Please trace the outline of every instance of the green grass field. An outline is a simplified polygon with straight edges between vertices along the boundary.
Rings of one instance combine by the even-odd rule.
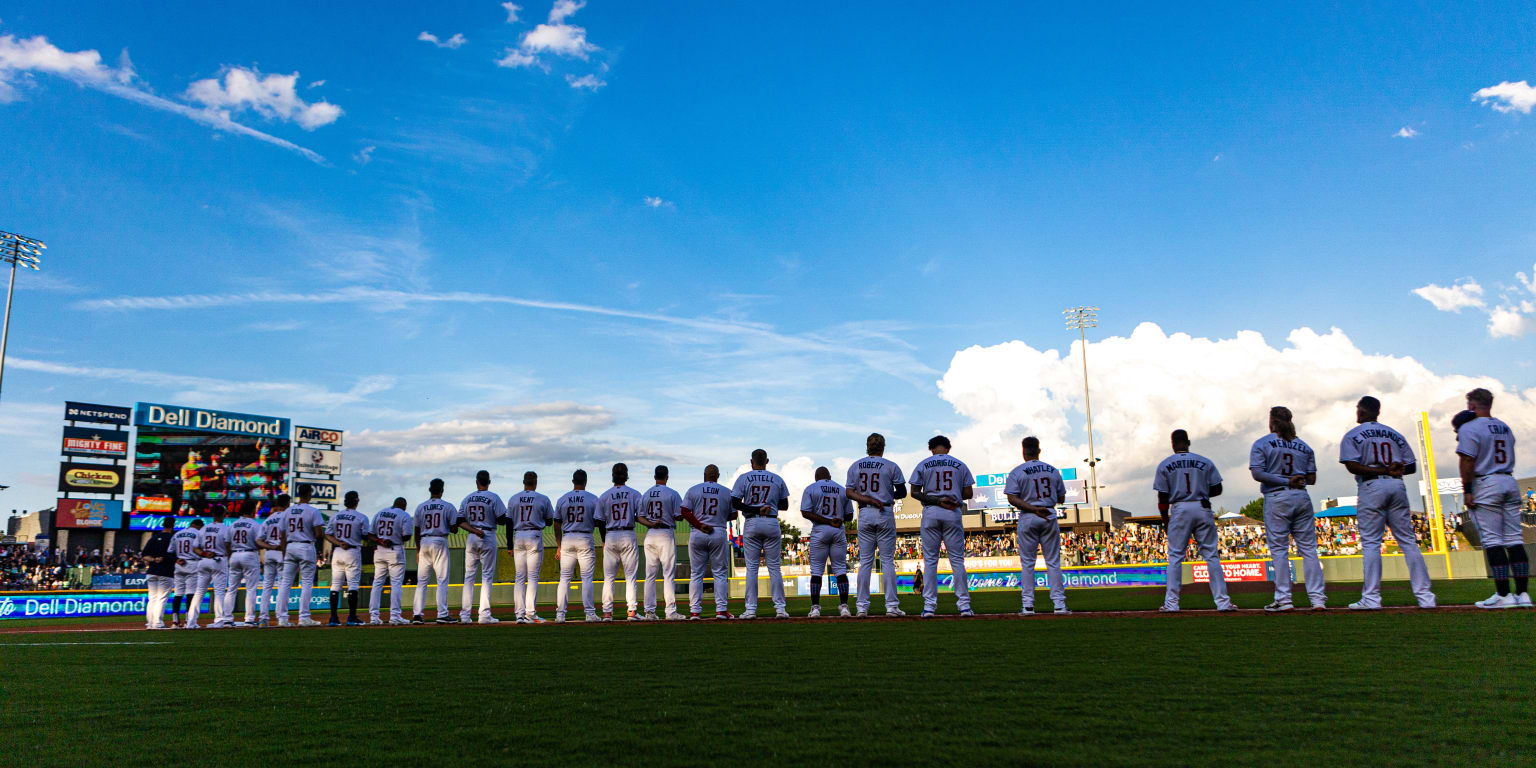
[[[658,765],[695,764],[961,765],[1022,764],[1115,766],[1289,764],[1514,765],[1536,756],[1530,678],[1536,611],[1241,614],[1095,615],[1091,612],[1155,608],[1156,590],[1089,589],[1068,591],[1076,616],[1025,619],[772,621],[581,625],[21,634],[1,635],[4,765],[246,765],[356,761],[386,765],[459,764]],[[1444,605],[1486,597],[1486,581],[1437,583]],[[1016,612],[1016,592],[977,593],[978,612]],[[1387,584],[1388,604],[1412,604],[1405,584]],[[1343,584],[1331,599],[1340,608],[1358,595],[1358,585]],[[1258,608],[1269,595],[1242,592],[1239,604]],[[1186,595],[1186,608],[1211,607],[1208,595]]]

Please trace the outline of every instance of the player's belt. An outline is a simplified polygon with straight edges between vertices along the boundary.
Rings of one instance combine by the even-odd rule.
[[[777,518],[777,514],[765,514],[742,512],[745,519],[761,518]]]
[[[606,530],[613,531],[633,531],[635,526],[625,526],[623,527],[610,527]]]
[[[446,538],[446,534],[422,534],[421,538]]]
[[[1512,472],[1508,471],[1499,471],[1477,476],[1480,478],[1483,477],[1489,477],[1493,476],[1502,475],[1512,476]]]

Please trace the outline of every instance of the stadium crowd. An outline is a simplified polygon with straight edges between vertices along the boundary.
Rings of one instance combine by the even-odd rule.
[[[58,589],[68,588],[68,566],[60,562],[57,552],[47,551],[38,551],[24,544],[0,545],[0,589],[12,591]]]

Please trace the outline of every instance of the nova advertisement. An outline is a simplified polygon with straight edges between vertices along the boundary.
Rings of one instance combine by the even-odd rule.
[[[158,404],[138,403],[134,422],[138,426],[133,462],[134,484],[133,512],[181,517],[219,513],[233,514],[242,503],[269,500],[288,490],[288,470],[290,462],[289,419]]]

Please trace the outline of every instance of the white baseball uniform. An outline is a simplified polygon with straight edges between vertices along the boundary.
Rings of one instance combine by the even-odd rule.
[[[1411,587],[1420,606],[1428,608],[1436,605],[1427,566],[1415,538],[1405,484],[1402,478],[1381,475],[1368,477],[1357,476],[1357,520],[1363,555],[1363,579],[1361,605],[1368,608],[1380,608],[1381,552],[1385,529],[1390,528],[1409,569]],[[1358,425],[1345,434],[1340,446],[1340,462],[1354,462],[1370,468],[1384,468],[1395,463],[1414,465],[1416,461],[1410,443],[1396,430],[1376,422],[1366,422]]]
[[[229,525],[231,556],[229,562],[229,582],[224,613],[226,617],[234,617],[238,591],[243,586],[245,590],[245,623],[254,623],[256,619],[256,597],[261,585],[261,560],[256,541],[260,537],[262,525],[252,517],[240,517]]]
[[[371,621],[379,619],[382,601],[382,588],[387,585],[391,590],[390,611],[390,621],[402,621],[401,606],[406,568],[404,543],[412,536],[414,522],[410,514],[402,509],[391,507],[378,511],[372,523],[373,534],[380,543],[374,554],[374,573],[370,588],[369,609]]]
[[[969,611],[971,605],[965,561],[963,514],[966,507],[962,492],[974,484],[974,478],[968,467],[961,461],[947,454],[935,454],[924,459],[910,472],[910,482],[914,490],[920,489],[926,495],[952,498],[961,505],[952,511],[942,506],[924,505],[920,530],[924,564],[924,613],[937,610],[939,545],[942,541],[947,551],[953,574],[953,581],[958,610]]]
[[[283,515],[285,546],[282,572],[279,583],[277,616],[279,625],[286,624],[288,616],[287,609],[289,596],[295,577],[299,576],[301,587],[299,610],[299,622],[311,620],[311,597],[316,578],[317,564],[317,551],[314,531],[324,527],[324,518],[318,510],[306,503],[294,503]]]
[[[261,562],[261,585],[257,600],[259,620],[265,620],[275,605],[277,586],[283,565],[283,553],[281,549],[262,549]],[[270,547],[276,547],[281,544],[284,527],[285,512],[274,512],[261,522],[259,537],[260,541]],[[278,615],[286,617],[286,605]]]
[[[201,533],[199,528],[189,527],[176,532],[171,540],[171,554],[177,561],[173,578],[173,589],[175,597],[185,597],[186,625],[197,626],[197,619],[201,604],[201,593],[199,586],[201,567],[201,557],[193,550],[201,548]]]
[[[525,490],[512,497],[508,506],[508,515],[512,518],[514,538],[512,544],[515,569],[514,593],[516,614],[519,618],[532,619],[536,616],[537,596],[543,553],[543,529],[556,519],[549,497],[536,491]]]
[[[842,524],[830,525],[817,521],[813,521],[808,547],[811,574],[815,577],[823,577],[829,565],[833,576],[847,576],[847,536]],[[805,488],[802,494],[800,510],[843,521],[853,518],[851,503],[842,486],[830,480],[815,482]]]
[[[713,528],[712,533],[706,533],[696,528],[691,531],[689,540],[690,570],[689,600],[691,613],[701,613],[704,574],[712,573],[717,614],[725,613],[728,608],[729,590],[729,545],[725,526],[733,511],[730,501],[730,490],[716,482],[704,482],[693,486],[687,492],[680,506],[691,512],[696,519]]]
[[[782,612],[786,605],[781,569],[782,535],[778,518],[780,502],[789,498],[787,486],[778,474],[766,470],[751,470],[740,475],[733,485],[732,496],[753,507],[769,510],[748,515],[743,526],[743,549],[746,562],[745,609],[748,614],[755,614],[758,606],[758,574],[761,561],[766,560],[772,598],[776,612]]]
[[[676,522],[681,499],[676,491],[663,484],[657,484],[645,492],[642,501],[642,515],[648,519],[661,523],[661,527],[648,527],[644,543],[645,571],[644,603],[646,614],[653,614],[656,608],[657,600],[655,579],[659,570],[663,581],[665,610],[669,617],[676,613],[675,575],[676,565]]]
[[[1289,558],[1289,544],[1293,540],[1302,559],[1307,592],[1312,606],[1318,608],[1327,606],[1323,568],[1318,554],[1315,515],[1307,489],[1289,487],[1289,478],[1317,473],[1314,451],[1299,438],[1287,441],[1273,432],[1256,441],[1250,449],[1250,469],[1253,476],[1260,480],[1267,542],[1274,572],[1274,600],[1286,606],[1293,602]]]
[[[868,456],[855,462],[849,467],[845,487],[881,501],[880,506],[859,505],[857,533],[859,568],[857,579],[856,608],[862,612],[868,610],[870,601],[870,585],[877,558],[882,575],[882,586],[887,612],[900,609],[894,556],[896,539],[894,512],[895,489],[906,482],[902,471],[896,463],[882,457]]]
[[[331,554],[331,592],[342,592],[361,589],[361,558],[363,538],[372,534],[371,521],[353,508],[348,508],[334,514],[326,525],[326,534],[347,544],[350,548],[333,547]]]
[[[200,601],[203,591],[211,586],[213,591],[212,608],[214,615],[214,625],[222,626],[232,621],[230,615],[226,614],[226,596],[228,591],[229,577],[228,561],[230,550],[230,533],[227,525],[218,521],[206,524],[201,530],[201,548],[212,555],[200,560],[200,569],[197,589]]]
[[[1192,452],[1177,452],[1164,459],[1156,468],[1153,489],[1161,493],[1167,493],[1170,507],[1167,534],[1168,557],[1164,609],[1178,611],[1182,584],[1182,567],[1189,541],[1194,537],[1209,571],[1209,586],[1218,609],[1230,609],[1232,604],[1228,595],[1220,559],[1218,535],[1212,512],[1208,508],[1210,487],[1222,483],[1222,478],[1213,461]]]
[[[1065,500],[1065,486],[1060,470],[1047,463],[1036,459],[1023,462],[1010,471],[1005,482],[1005,494],[1017,496],[1031,506],[1053,508],[1048,519],[1031,512],[1019,511],[1016,538],[1021,570],[1021,607],[1033,609],[1035,597],[1035,563],[1037,550],[1041,552],[1045,560],[1050,597],[1055,609],[1065,609],[1065,586],[1060,564],[1060,526],[1054,507]]]
[[[622,567],[625,583],[628,612],[636,611],[636,581],[638,561],[638,551],[634,528],[641,501],[641,494],[625,484],[607,489],[599,498],[596,520],[605,524],[603,549],[604,571],[603,612],[608,615],[612,613],[614,577]]]
[[[560,564],[560,579],[557,594],[557,614],[563,616],[567,609],[571,579],[579,564],[581,575],[581,595],[585,613],[589,616],[595,612],[593,593],[593,573],[596,557],[593,534],[599,502],[597,495],[583,489],[567,492],[555,503],[555,512],[562,534],[559,556]]]
[[[498,523],[507,517],[508,509],[499,495],[488,490],[478,491],[466,495],[459,508],[463,520],[483,530],[482,535],[468,534],[465,544],[465,571],[461,599],[460,619],[469,622],[474,612],[475,583],[478,576],[480,599],[479,618],[492,619],[492,588],[497,569],[498,554],[497,533]]]
[[[1473,460],[1474,483],[1468,501],[1470,509],[1469,515],[1477,527],[1483,546],[1523,546],[1520,488],[1513,476],[1515,465],[1515,436],[1507,424],[1495,417],[1479,417],[1463,425],[1457,433],[1457,454]]]
[[[448,617],[448,594],[450,575],[450,558],[447,545],[447,537],[457,526],[460,520],[459,512],[455,506],[445,500],[438,498],[422,502],[415,510],[414,523],[418,535],[417,580],[413,609],[414,615],[421,616],[425,606],[427,583],[435,577],[436,583],[436,618]]]

